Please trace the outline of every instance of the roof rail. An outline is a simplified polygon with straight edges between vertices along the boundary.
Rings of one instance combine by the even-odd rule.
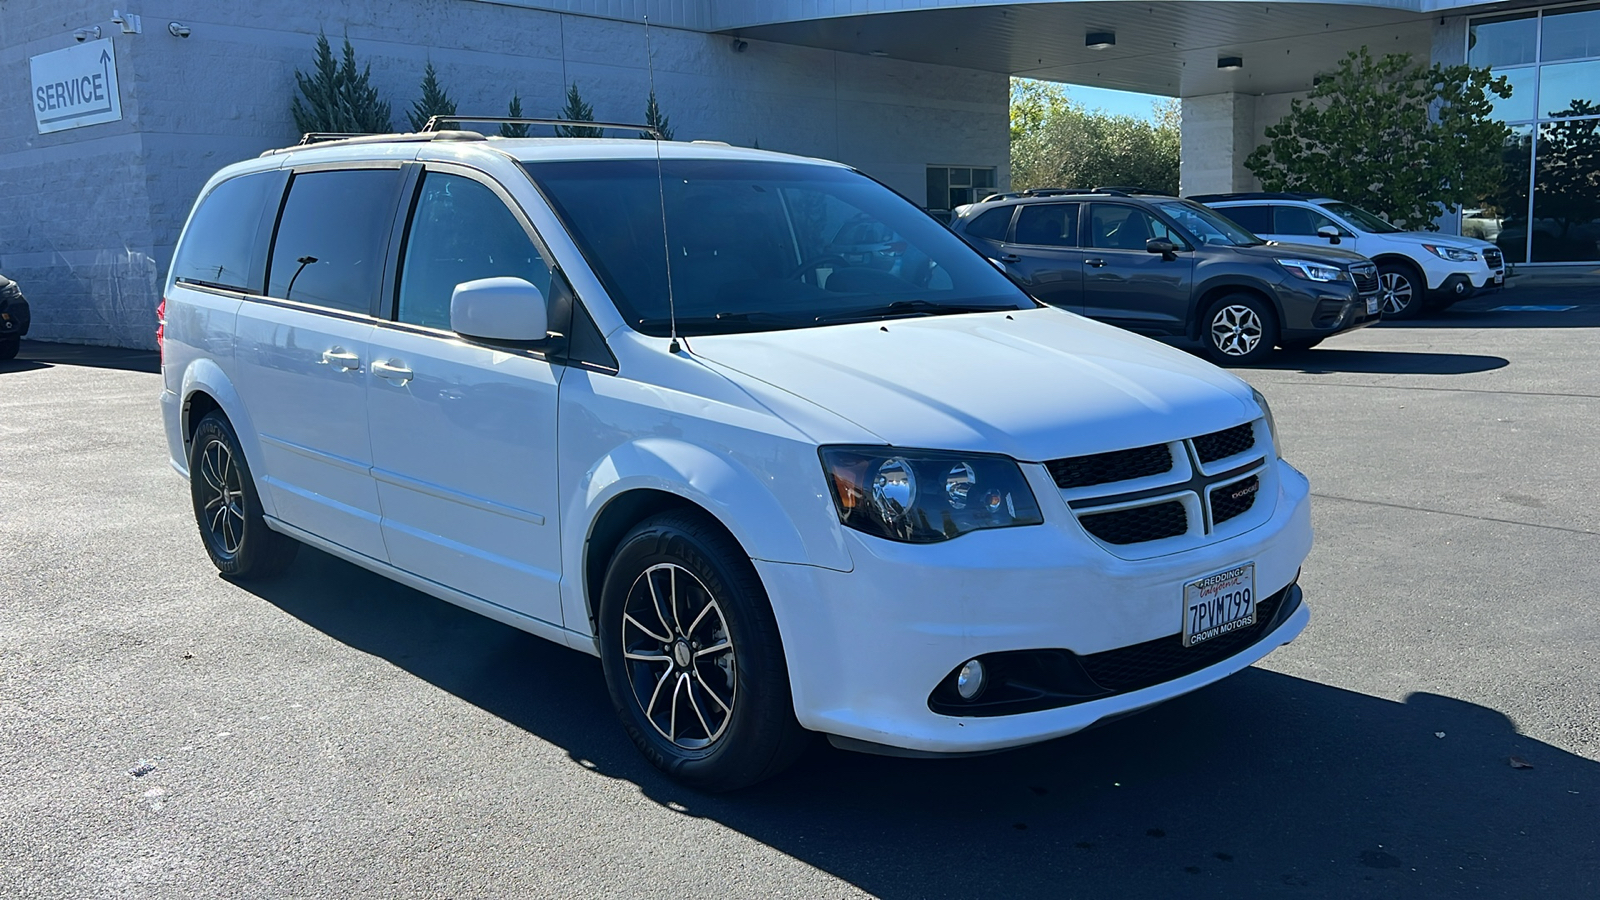
[[[1308,201],[1326,196],[1321,194],[1301,192],[1227,192],[1222,193],[1191,195],[1187,199],[1201,203],[1241,200],[1291,200]]]
[[[356,134],[307,132],[296,145],[264,151],[260,156],[265,157],[289,152],[315,144],[346,145],[377,143],[440,141],[479,141],[486,140],[485,136],[476,132],[451,130],[428,133],[360,133]]]
[[[1125,195],[1172,196],[1169,192],[1147,188],[1140,186],[1103,186],[1095,188],[1096,192],[1112,193]]]
[[[309,132],[304,134],[296,146],[302,146],[331,141],[367,136],[375,133],[371,132]]]
[[[441,126],[446,123],[475,123],[517,125],[534,125],[575,128],[623,129],[634,130],[648,134],[655,140],[665,140],[660,131],[654,126],[646,124],[605,122],[563,119],[486,116],[446,116],[434,115],[422,127],[421,134],[441,132]]]

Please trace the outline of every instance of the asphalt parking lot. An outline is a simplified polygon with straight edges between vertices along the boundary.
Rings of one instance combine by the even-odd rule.
[[[1271,398],[1290,458],[1312,477],[1317,544],[1301,578],[1314,620],[1301,638],[1240,675],[1145,714],[1049,744],[989,757],[944,761],[881,759],[819,747],[790,775],[735,795],[701,796],[664,779],[638,756],[613,720],[597,661],[485,620],[307,548],[283,580],[246,588],[217,576],[192,526],[185,484],[166,466],[154,355],[32,343],[0,370],[0,859],[0,897],[13,898],[150,897],[1323,897],[1600,897],[1600,517],[1594,461],[1600,431],[1600,287],[1515,287],[1419,324],[1384,324],[1240,373]],[[1572,307],[1504,312],[1502,306]]]

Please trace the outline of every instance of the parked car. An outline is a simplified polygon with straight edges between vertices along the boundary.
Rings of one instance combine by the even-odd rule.
[[[1476,238],[1427,232],[1403,231],[1378,216],[1337,200],[1308,193],[1230,193],[1193,196],[1189,198],[1218,210],[1243,227],[1267,239],[1287,243],[1337,246],[1361,253],[1377,263],[1382,283],[1384,316],[1401,320],[1441,309],[1480,292],[1504,287],[1506,269],[1502,252],[1494,243]]]
[[[203,546],[218,570],[244,580],[285,568],[302,542],[448,601],[599,658],[621,725],[652,764],[707,790],[744,786],[782,770],[818,731],[848,749],[918,755],[987,752],[1058,737],[1192,691],[1244,668],[1300,634],[1309,617],[1297,580],[1311,543],[1307,478],[1286,462],[1265,398],[1234,376],[1170,347],[1036,303],[948,230],[886,187],[840,164],[707,144],[491,138],[450,132],[349,140],[284,150],[224,168],[206,184],[179,241],[164,294],[162,414],[174,468],[186,475]],[[876,249],[887,233],[906,246],[899,265],[841,259],[836,236],[846,222]],[[529,671],[528,692],[555,684]]]
[[[1115,189],[1073,190],[1056,189],[995,196],[957,210],[951,227],[1044,302],[1147,335],[1201,340],[1207,353],[1218,362],[1249,364],[1264,360],[1275,347],[1310,348],[1329,336],[1371,324],[1379,319],[1377,270],[1365,257],[1338,249],[1274,247],[1203,206],[1170,196],[1135,194]]]
[[[28,332],[31,321],[31,313],[29,305],[18,284],[0,274],[0,361],[14,359],[20,351],[21,340]]]

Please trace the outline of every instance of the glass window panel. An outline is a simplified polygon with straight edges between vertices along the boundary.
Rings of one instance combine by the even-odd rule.
[[[1559,117],[1589,115],[1600,115],[1600,60],[1540,66],[1540,96],[1539,109],[1542,117]]]
[[[969,168],[950,168],[950,184],[952,188],[957,187],[969,187],[973,185],[972,176],[972,170]]]
[[[990,188],[994,187],[995,183],[995,170],[991,168],[985,168],[981,169],[973,169],[974,186]]]
[[[988,210],[980,215],[966,227],[965,232],[968,236],[997,242],[1004,241],[1011,222],[1014,206],[1004,206]]]
[[[947,200],[948,186],[948,170],[943,167],[929,167],[926,172],[927,192],[927,201],[930,208],[940,208],[940,200]]]
[[[340,310],[366,313],[376,297],[383,273],[384,256],[398,196],[401,173],[399,169],[325,171],[297,174],[292,181],[274,242],[268,295]]]
[[[1538,29],[1538,23],[1534,13],[1475,20],[1469,30],[1469,42],[1468,61],[1470,65],[1497,67],[1534,63]]]
[[[1535,172],[1533,212],[1531,224],[1533,262],[1557,262],[1600,261],[1600,119],[1549,122],[1540,126]]]
[[[1546,13],[1543,25],[1541,61],[1548,62],[1555,60],[1600,57],[1600,7],[1590,7],[1584,9],[1555,11]]]
[[[174,275],[180,280],[231,289],[257,291],[261,288],[259,274],[251,272],[252,262],[257,256],[257,234],[263,208],[269,201],[268,192],[275,188],[280,192],[269,199],[274,208],[281,197],[282,176],[275,171],[239,176],[219,184],[200,204],[189,224],[173,266]]]
[[[1257,234],[1273,234],[1271,206],[1259,205],[1261,206],[1233,206],[1221,208],[1216,211],[1248,231]]]
[[[1527,261],[1527,221],[1529,206],[1529,182],[1531,173],[1533,125],[1514,126],[1502,149],[1501,183],[1493,193],[1481,199],[1480,207],[1464,210],[1462,233],[1493,242],[1501,249],[1507,262],[1518,263]]]
[[[1535,75],[1538,70],[1533,66],[1495,71],[1495,75],[1504,76],[1512,89],[1511,97],[1502,99],[1489,95],[1493,104],[1492,117],[1507,122],[1531,120],[1535,118],[1537,81]]]
[[[1023,206],[1017,219],[1014,243],[1047,246],[1076,247],[1077,243],[1078,204],[1045,203]]]

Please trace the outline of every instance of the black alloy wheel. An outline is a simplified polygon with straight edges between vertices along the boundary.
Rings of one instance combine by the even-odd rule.
[[[795,719],[781,640],[767,597],[749,558],[714,520],[695,512],[669,512],[647,519],[627,534],[611,559],[600,598],[599,625],[602,663],[610,695],[626,732],[647,759],[668,775],[705,791],[738,789],[773,776],[794,762],[809,740]]]
[[[264,520],[261,503],[244,455],[230,422],[219,410],[207,414],[196,428],[190,447],[189,471],[193,509],[203,542],[215,567],[223,574],[243,580],[265,578],[279,573],[294,559],[300,543],[269,528]]]

